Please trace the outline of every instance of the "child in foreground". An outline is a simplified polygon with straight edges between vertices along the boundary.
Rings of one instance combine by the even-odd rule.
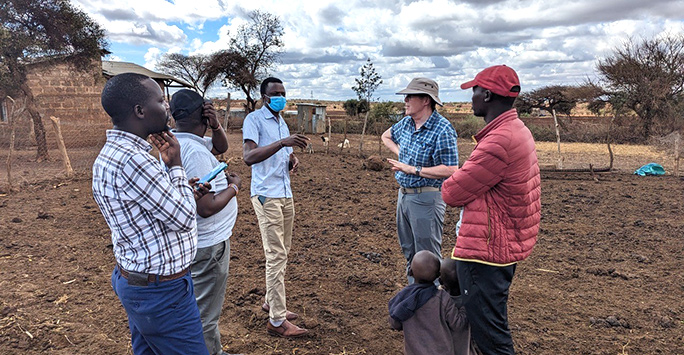
[[[415,283],[408,286],[403,289],[389,301],[390,324],[393,329],[404,331],[404,351],[406,355],[438,354],[451,355],[456,354],[463,355],[477,354],[472,351],[470,339],[470,329],[464,308],[460,303],[458,281],[451,260],[446,260],[445,265],[440,265],[440,260],[434,253],[424,250],[417,253],[412,260],[410,274],[415,278]],[[440,276],[440,267],[445,273],[440,280],[449,284],[444,286],[445,290],[440,290],[434,285],[434,281]]]

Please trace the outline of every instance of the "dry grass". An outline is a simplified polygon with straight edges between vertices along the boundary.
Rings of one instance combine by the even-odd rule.
[[[643,165],[654,162],[660,164],[665,168],[667,173],[673,173],[674,165],[674,156],[670,153],[657,149],[657,147],[646,145],[633,145],[618,144],[611,145],[614,155],[614,169],[621,172],[632,172]],[[561,143],[561,151],[564,157],[564,168],[586,168],[591,164],[595,167],[603,167],[609,165],[609,153],[605,144],[583,143]],[[555,142],[537,142],[536,144],[540,165],[553,165],[557,160],[557,146]]]

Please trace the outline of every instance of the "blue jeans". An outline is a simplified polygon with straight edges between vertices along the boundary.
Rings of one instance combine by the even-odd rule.
[[[128,280],[120,274],[118,267],[115,267],[111,278],[112,286],[128,316],[133,354],[138,355],[197,354],[208,355],[203,335],[199,311],[194,296],[193,284],[190,273],[178,279],[149,284],[148,286],[133,286],[128,284]]]

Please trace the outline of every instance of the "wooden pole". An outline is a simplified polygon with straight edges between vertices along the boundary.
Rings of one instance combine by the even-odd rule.
[[[33,120],[29,118],[29,141],[30,141],[32,145],[37,145],[37,142],[35,134],[34,122]]]
[[[7,192],[10,193],[12,192],[12,182],[11,171],[12,153],[14,149],[15,139],[14,114],[14,109],[15,101],[9,96],[6,97],[12,102],[12,108],[9,113],[8,116],[11,134],[10,132],[10,142],[8,155],[6,163],[7,171]]]
[[[556,133],[558,150],[558,154],[557,169],[562,170],[563,168],[563,157],[561,151],[560,138],[559,125],[555,110],[556,109],[552,109],[552,115],[554,119],[555,129]]]
[[[327,112],[326,111],[326,116],[328,125],[328,143],[326,146],[326,154],[328,154],[331,141],[331,119],[330,115],[327,114]]]
[[[65,169],[69,177],[73,175],[73,171],[66,149],[61,131],[60,120],[58,117],[51,116],[50,118],[52,122],[57,139],[57,143],[63,159]]]
[[[363,147],[364,141],[367,125],[370,109],[370,100],[368,100],[368,110],[366,113],[362,130],[361,140],[359,146],[359,155],[363,157]]]
[[[226,127],[223,129],[227,130],[230,128],[229,125],[230,108],[231,102],[231,97],[230,92],[228,92],[226,100],[226,108],[223,127]]]
[[[675,176],[679,176],[679,171],[680,151],[680,134],[678,131],[675,136],[674,147],[675,162],[674,173]]]
[[[347,115],[345,115],[344,130],[344,134],[342,144],[340,147],[340,152],[342,152],[344,148],[344,141],[348,140],[347,139],[347,131],[349,116]],[[332,142],[329,142],[329,144],[332,144]]]

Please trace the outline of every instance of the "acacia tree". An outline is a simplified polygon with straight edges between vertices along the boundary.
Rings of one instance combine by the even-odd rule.
[[[360,68],[360,77],[355,79],[356,84],[352,88],[356,93],[359,99],[360,100],[364,100],[370,104],[372,101],[374,92],[382,82],[381,77],[376,71],[369,57],[366,63]],[[367,126],[370,108],[366,113],[362,130],[362,135],[359,147],[359,154],[363,155],[363,146],[365,134]]]
[[[209,62],[209,56],[203,55],[186,55],[179,53],[165,54],[155,66],[157,70],[162,72],[184,80],[191,84],[193,88],[197,91],[204,97],[207,90],[215,82],[212,80],[206,80],[207,72],[207,66]]]
[[[597,69],[602,77],[601,81],[608,95],[615,104],[622,105],[634,111],[640,121],[642,138],[647,139],[655,128],[661,128],[666,133],[682,127],[684,123],[684,68],[684,34],[669,34],[661,38],[643,39],[639,41],[631,39],[613,51],[612,55],[598,61]]]
[[[553,85],[540,88],[528,93],[524,93],[517,98],[516,103],[517,109],[521,112],[531,112],[532,108],[536,108],[551,113],[554,120],[554,124],[556,133],[558,156],[557,168],[562,170],[563,162],[563,158],[561,150],[559,123],[557,112],[569,115],[577,103],[577,99],[573,96],[571,87],[560,85]]]
[[[284,32],[279,17],[259,10],[255,10],[249,14],[249,22],[239,27],[235,36],[230,39],[229,49],[215,53],[208,64],[208,73],[205,81],[221,79],[228,85],[242,91],[246,97],[246,111],[251,112],[256,108],[257,90],[260,82],[266,77],[268,70],[276,64],[282,52],[283,43],[282,38]]]
[[[559,113],[569,115],[576,104],[578,99],[573,94],[573,87],[561,85],[551,85],[534,90],[534,91],[522,93],[514,103],[519,112],[524,113],[529,113],[535,108],[546,111],[553,115]]]
[[[40,1],[24,0],[3,0],[0,4],[0,91],[9,96],[20,94],[26,98],[26,109],[33,120],[37,146],[37,161],[49,159],[45,130],[30,87],[27,82],[27,64],[40,60],[54,59],[72,64],[75,69],[86,69],[93,60],[109,53],[107,49],[108,45],[103,29],[86,14],[75,8],[67,0],[44,0]]]

